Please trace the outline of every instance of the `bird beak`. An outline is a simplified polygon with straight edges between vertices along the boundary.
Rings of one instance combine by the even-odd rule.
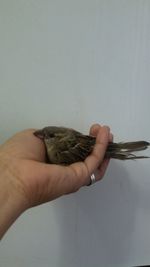
[[[44,137],[44,133],[43,130],[38,130],[34,132],[34,135],[37,137],[41,139],[44,139],[45,135]]]

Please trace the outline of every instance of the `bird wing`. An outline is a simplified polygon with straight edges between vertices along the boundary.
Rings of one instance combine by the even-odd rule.
[[[74,137],[69,139],[69,143],[68,140],[65,145],[64,143],[65,150],[61,150],[59,153],[59,162],[64,165],[72,164],[72,163],[80,161],[84,161],[87,156],[92,152],[93,146],[95,143],[95,138],[94,138],[90,136],[80,135],[75,138]]]

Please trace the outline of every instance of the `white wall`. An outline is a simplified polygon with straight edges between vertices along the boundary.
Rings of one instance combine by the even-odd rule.
[[[112,129],[116,141],[144,139],[150,141],[149,113],[150,109],[150,1],[146,0],[62,0],[20,0],[0,0],[0,120],[1,124],[0,135],[0,142],[4,141],[14,133],[28,127],[35,127],[40,128],[46,125],[59,125],[70,126],[86,133],[93,122],[108,124]],[[106,175],[102,182],[90,188],[84,188],[75,194],[63,197],[55,201],[30,210],[23,214],[11,228],[1,243],[0,254],[0,266],[5,267],[46,267],[50,266],[54,267],[129,266],[144,264],[150,264],[150,161],[145,160],[130,162],[120,162],[116,160],[112,160]]]

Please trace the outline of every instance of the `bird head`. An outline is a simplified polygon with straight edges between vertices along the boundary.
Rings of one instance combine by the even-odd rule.
[[[68,128],[63,127],[51,126],[47,126],[49,127],[44,127],[43,129],[35,131],[34,134],[36,136],[41,139],[51,139],[65,135],[68,130]]]

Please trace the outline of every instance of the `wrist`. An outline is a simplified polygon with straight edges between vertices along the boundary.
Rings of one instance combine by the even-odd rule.
[[[0,156],[0,240],[4,234],[7,230],[13,223],[27,208],[27,204],[25,199],[21,193],[20,190],[17,190],[17,187],[19,187],[19,184],[17,184],[16,177],[14,177],[12,171],[11,173],[11,168],[9,165],[10,161],[5,158],[6,157]]]

